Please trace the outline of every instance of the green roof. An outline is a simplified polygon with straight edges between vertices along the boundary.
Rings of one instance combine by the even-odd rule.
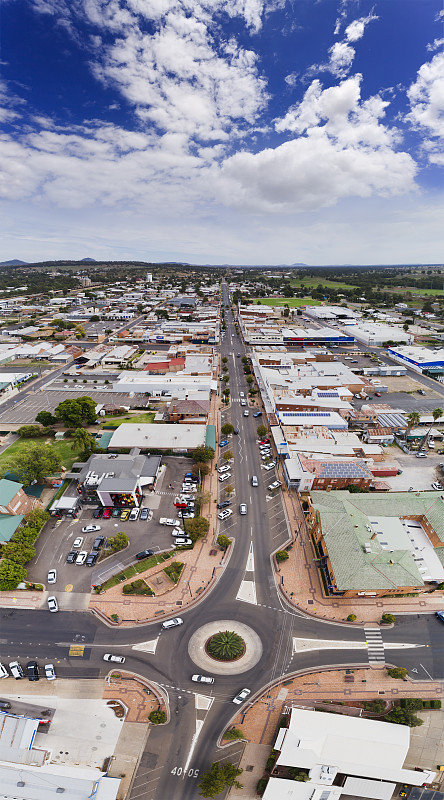
[[[212,425],[207,425],[206,432],[206,438],[205,445],[211,447],[215,452],[216,448],[216,426]]]
[[[20,489],[23,488],[23,484],[12,481],[5,478],[1,478],[0,481],[0,505],[7,506]]]
[[[108,431],[102,431],[101,434],[100,438],[98,440],[98,446],[103,449],[107,449],[109,445],[114,432],[114,430],[110,430]]]
[[[9,541],[17,529],[24,518],[24,515],[8,515],[0,514],[0,542],[5,542]]]
[[[440,492],[351,494],[346,491],[325,492],[321,491],[311,491],[312,503],[320,515],[323,535],[332,566],[338,591],[352,590],[373,591],[408,586],[422,586],[424,582],[409,549],[389,550],[381,546],[380,540],[367,529],[369,518],[392,518],[394,526],[401,517],[425,516],[440,540],[444,542],[444,504]],[[365,552],[366,543],[370,545],[371,552]],[[441,560],[441,548],[437,548],[436,553]]]

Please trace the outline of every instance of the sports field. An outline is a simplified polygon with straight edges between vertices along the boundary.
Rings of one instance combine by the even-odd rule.
[[[259,303],[271,306],[283,306],[288,305],[290,308],[295,307],[299,307],[307,305],[311,305],[313,306],[321,304],[321,301],[310,298],[312,297],[296,298],[272,297],[268,298],[253,299],[255,304]]]

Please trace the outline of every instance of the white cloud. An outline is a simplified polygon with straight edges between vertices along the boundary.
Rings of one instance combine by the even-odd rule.
[[[368,197],[374,194],[386,196],[401,194],[413,190],[416,164],[408,153],[395,151],[399,134],[380,123],[388,103],[376,95],[361,103],[360,96],[360,84],[361,76],[357,75],[334,87],[323,90],[319,81],[314,81],[307,91],[301,103],[290,110],[284,118],[276,122],[277,132],[291,131],[299,137],[272,149],[266,149],[256,154],[240,152],[225,160],[219,174],[218,195],[226,202],[268,211],[288,209],[303,211],[332,205],[345,196]]]
[[[284,80],[287,85],[292,87],[296,85],[299,72],[292,72],[285,76]]]
[[[437,50],[442,49],[442,48],[444,44],[444,38],[435,38],[433,42],[434,43],[429,43],[427,46],[427,50],[430,52],[434,52]]]
[[[371,12],[366,17],[362,17],[353,21],[346,27],[345,32],[345,37],[348,42],[355,42],[362,38],[364,34],[366,25],[370,22],[378,19],[378,17]]]
[[[443,150],[444,140],[444,53],[434,55],[431,61],[423,64],[418,71],[416,81],[409,87],[407,94],[411,109],[406,118],[415,129],[425,133],[426,138],[423,144],[425,150],[431,163],[444,165],[444,154]]]
[[[336,42],[329,50],[330,59],[326,68],[333,74],[338,77],[344,77],[349,71],[355,56],[355,49],[345,42]]]

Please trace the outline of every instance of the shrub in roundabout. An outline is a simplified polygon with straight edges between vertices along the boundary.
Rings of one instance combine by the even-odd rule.
[[[245,652],[245,643],[241,636],[232,631],[220,631],[209,639],[207,646],[207,652],[216,659],[226,661],[231,661],[240,657]]]

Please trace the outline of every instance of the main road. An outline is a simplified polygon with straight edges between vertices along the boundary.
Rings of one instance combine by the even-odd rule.
[[[199,604],[183,613],[185,625],[162,632],[160,622],[129,629],[110,629],[89,613],[61,612],[54,616],[44,611],[3,610],[1,614],[0,651],[2,661],[31,658],[54,661],[59,677],[93,678],[103,676],[108,670],[102,655],[109,651],[126,655],[126,668],[162,686],[169,698],[170,724],[151,730],[135,781],[131,800],[195,800],[198,796],[198,776],[215,760],[226,758],[239,761],[241,749],[237,743],[222,752],[217,747],[217,740],[239,708],[232,703],[233,696],[245,686],[251,690],[251,698],[272,682],[301,669],[312,669],[330,665],[369,664],[369,651],[364,630],[311,618],[285,605],[276,587],[269,555],[286,541],[288,533],[284,523],[274,535],[266,487],[275,477],[274,471],[264,471],[256,441],[257,419],[244,416],[238,392],[247,393],[241,358],[245,350],[235,330],[230,309],[220,353],[228,358],[232,406],[223,415],[239,429],[239,435],[232,437],[229,446],[235,455],[230,483],[234,486],[233,515],[220,525],[220,531],[235,538],[231,556],[215,588]],[[442,632],[441,624],[431,615],[401,617],[394,628],[383,633],[387,661],[405,666],[416,676],[423,678],[444,678]],[[199,686],[191,681],[191,674],[207,672],[200,652],[189,643],[205,624],[218,625],[219,621],[245,625],[259,640],[262,650],[254,664],[243,672],[242,662],[228,674],[216,674],[213,686]],[[72,644],[83,646],[83,656],[69,655]],[[248,515],[240,516],[236,508],[241,501],[247,503]],[[251,484],[252,473],[260,479],[256,489]],[[228,293],[223,287],[223,305],[228,305]]]

